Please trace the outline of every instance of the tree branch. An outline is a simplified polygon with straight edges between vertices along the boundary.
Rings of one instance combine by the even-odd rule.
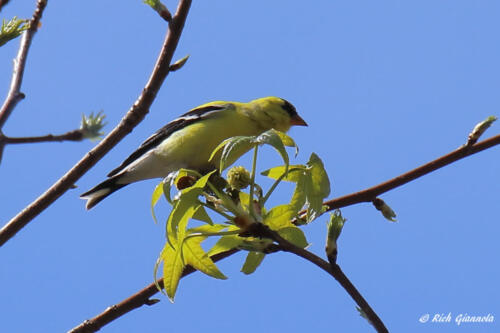
[[[0,247],[4,244],[33,219],[73,186],[75,182],[93,166],[120,141],[131,132],[133,128],[143,120],[154,100],[161,86],[169,72],[169,66],[178,43],[192,0],[180,0],[176,12],[169,25],[168,32],[153,71],[141,94],[130,109],[115,128],[94,148],[90,151],[64,175],[45,192],[8,222],[0,231]]]
[[[382,194],[432,172],[459,160],[500,144],[500,134],[470,146],[462,146],[454,151],[394,178],[364,190],[327,201],[322,204],[328,205],[328,211],[344,207],[363,202],[372,202],[378,196]],[[304,215],[304,211],[299,213]]]
[[[283,251],[292,253],[314,264],[329,274],[336,279],[358,305],[378,332],[389,332],[381,320],[364,298],[354,286],[336,263],[331,264],[313,253],[295,245],[282,237],[275,231],[263,224],[259,223],[253,223],[248,232],[257,237],[264,237],[275,241]]]
[[[55,135],[49,134],[44,136],[30,137],[8,137],[0,134],[0,141],[4,144],[17,144],[32,143],[51,142],[74,141],[82,141],[85,137],[82,129],[78,129],[59,135]]]
[[[23,33],[17,57],[14,60],[14,65],[12,78],[10,88],[4,103],[0,109],[0,132],[5,123],[19,101],[23,99],[25,96],[20,90],[21,86],[28,53],[34,34],[37,32],[38,26],[44,10],[47,4],[47,0],[38,0],[36,8],[32,17],[29,23],[29,28]],[[3,2],[2,6],[6,3],[7,2]]]
[[[371,196],[375,197],[392,189],[463,158],[500,144],[500,134],[491,138],[482,141],[466,148],[462,147],[450,153],[413,170],[380,184],[365,190],[350,194],[326,202],[323,204],[328,205],[330,210],[347,206],[362,202],[368,202],[372,201]],[[70,331],[71,333],[84,332],[95,332],[91,328],[99,329],[108,323],[130,311],[150,303],[149,298],[158,292],[154,282],[140,291],[121,302],[115,305],[110,307],[97,316],[81,324]],[[311,253],[311,260],[305,258],[325,270],[337,280],[368,316],[369,312],[368,308],[369,306],[336,263],[330,264]],[[378,326],[381,332],[387,331],[383,323],[373,312],[370,319],[373,324]],[[239,250],[231,250],[220,254],[221,258],[214,256],[210,258],[215,262],[230,256]],[[192,268],[187,266],[182,276],[192,273]],[[158,283],[162,286],[163,280],[159,278]],[[299,255],[304,258],[307,254]],[[299,248],[301,253],[305,250]],[[403,184],[401,179],[406,180]]]
[[[6,4],[9,3],[10,0],[0,0],[0,12]]]
[[[248,230],[249,234],[269,238],[277,242],[279,246],[270,246],[270,253],[280,250],[293,253],[313,263],[334,277],[348,293],[364,312],[370,321],[379,332],[388,332],[383,323],[359,292],[346,276],[337,264],[332,266],[327,262],[314,254],[295,245],[282,238],[278,233],[271,230],[264,225],[255,223],[256,230]],[[95,317],[82,323],[76,327],[69,331],[69,333],[85,333],[98,331],[105,325],[131,311],[144,305],[148,305],[152,303],[150,299],[154,294],[159,293],[155,283],[152,283],[138,292],[119,303],[109,307],[104,311]],[[234,249],[211,256],[214,263],[228,257],[240,251],[241,250]],[[196,271],[190,266],[186,266],[181,276],[184,277]],[[163,280],[161,277],[157,282],[160,287],[163,288]]]
[[[138,292],[119,303],[109,307],[99,315],[89,320],[87,320],[69,331],[68,333],[86,333],[95,332],[114,320],[129,312],[144,305],[155,304],[149,298],[158,293],[158,289],[155,283],[152,283]],[[211,259],[215,262],[219,261],[239,251],[239,250],[234,249],[211,256]],[[196,271],[190,266],[186,266],[181,276],[184,277]],[[163,288],[163,280],[162,278],[157,281],[161,288]]]

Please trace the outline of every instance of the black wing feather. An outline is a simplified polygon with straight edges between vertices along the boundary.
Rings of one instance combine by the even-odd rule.
[[[140,145],[139,148],[123,161],[121,165],[110,172],[107,176],[112,177],[121,171],[148,151],[154,148],[175,132],[186,127],[187,126],[197,122],[206,117],[209,113],[222,110],[226,108],[226,105],[212,105],[194,109],[182,115],[178,118],[170,122],[153,134]]]

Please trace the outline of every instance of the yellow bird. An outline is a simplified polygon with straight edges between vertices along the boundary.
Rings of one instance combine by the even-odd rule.
[[[220,101],[211,102],[193,109],[167,124],[151,136],[118,167],[110,172],[107,179],[83,194],[79,197],[87,200],[86,208],[90,209],[110,194],[131,183],[152,178],[164,178],[171,172],[184,168],[196,170],[203,173],[216,169],[219,165],[218,157],[209,161],[212,151],[225,139],[235,136],[249,136],[258,135],[273,128],[286,133],[292,125],[307,126],[306,122],[298,115],[294,106],[286,100],[276,97],[264,97],[247,103]]]

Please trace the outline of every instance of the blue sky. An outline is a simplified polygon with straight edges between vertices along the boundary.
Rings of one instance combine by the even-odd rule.
[[[500,38],[499,3],[495,1],[227,1],[194,1],[175,58],[191,55],[185,67],[169,76],[145,120],[77,183],[76,189],[69,191],[0,249],[1,321],[5,332],[58,332],[68,330],[151,283],[154,263],[164,243],[164,226],[154,224],[148,207],[155,179],[126,187],[87,212],[78,195],[100,181],[154,131],[188,109],[212,100],[246,101],[271,94],[289,99],[310,126],[290,130],[301,149],[294,162],[303,164],[314,151],[324,160],[332,185],[332,198],[370,187],[440,156],[462,145],[473,125],[490,115],[500,115]],[[498,147],[456,163],[381,196],[397,213],[398,223],[388,223],[369,203],[342,209],[348,221],[339,242],[339,264],[389,328],[393,332],[499,332],[500,269],[498,263],[500,169]],[[164,37],[166,25],[150,8],[137,1],[49,2],[30,52],[22,89],[27,97],[16,108],[3,130],[10,137],[62,133],[77,127],[82,113],[105,111],[109,130],[116,125],[140,92],[150,73]],[[354,303],[338,283],[312,265],[287,253],[268,255],[255,274],[246,276],[239,272],[244,256],[236,255],[218,265],[230,279],[221,282],[198,273],[182,280],[174,305],[158,294],[161,303],[134,311],[105,327],[102,332],[193,332],[218,330],[223,332],[316,331],[370,332],[371,328],[356,312]],[[0,218],[3,224],[42,193],[95,145],[91,142],[7,146],[0,167]],[[422,314],[494,315],[494,323],[419,323]],[[0,48],[0,89],[2,100],[7,91],[19,39]],[[326,216],[304,228],[313,252],[323,256]],[[13,1],[0,12],[0,18],[31,17],[35,1]],[[279,163],[279,158],[269,150],[258,163],[263,170]],[[270,204],[285,203],[290,189],[286,185]],[[500,131],[497,123],[484,136],[494,135]],[[168,0],[166,4],[173,12],[177,2]],[[160,216],[166,217],[167,210],[161,207]]]

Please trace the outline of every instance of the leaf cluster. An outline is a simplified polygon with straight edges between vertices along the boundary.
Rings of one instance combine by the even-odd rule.
[[[103,120],[107,117],[105,115],[102,111],[94,115],[93,111],[87,118],[85,115],[82,115],[82,119],[80,125],[80,129],[82,132],[84,137],[89,139],[93,141],[100,139],[104,134],[101,130],[107,123]]]
[[[29,20],[19,19],[15,17],[8,21],[4,19],[0,27],[0,46],[2,46],[11,40],[19,36],[21,33],[29,28]]]
[[[227,139],[212,152],[211,159],[219,159],[219,169],[203,175],[193,170],[182,169],[168,175],[154,190],[151,203],[153,218],[157,221],[154,209],[162,196],[173,207],[166,221],[166,243],[158,258],[155,268],[155,278],[160,266],[163,266],[164,292],[173,301],[184,267],[188,265],[214,278],[227,279],[209,257],[232,249],[244,250],[248,252],[242,271],[246,274],[253,273],[268,253],[272,252],[273,241],[247,233],[250,227],[256,223],[262,223],[290,242],[302,248],[308,247],[308,243],[304,234],[297,224],[311,222],[324,212],[323,199],[330,194],[330,183],[322,162],[314,152],[305,165],[290,165],[286,147],[294,147],[297,155],[297,146],[291,137],[274,129],[257,136],[240,136]],[[265,193],[260,185],[255,182],[258,150],[261,145],[268,145],[275,149],[285,164],[260,173],[276,181]],[[240,166],[230,170],[228,180],[222,178],[219,172],[230,166],[244,154],[250,150],[254,152],[248,192],[230,183],[234,179],[241,183],[241,179],[248,180],[248,171]],[[266,203],[281,181],[293,182],[295,186],[290,202],[267,209]],[[206,252],[201,243],[209,237],[217,237],[215,244]],[[304,218],[299,218],[299,213],[305,206],[307,213]],[[189,223],[195,220],[203,223],[190,227]],[[214,222],[211,216],[216,215],[223,222]],[[175,186],[178,190],[173,197],[171,193]]]

